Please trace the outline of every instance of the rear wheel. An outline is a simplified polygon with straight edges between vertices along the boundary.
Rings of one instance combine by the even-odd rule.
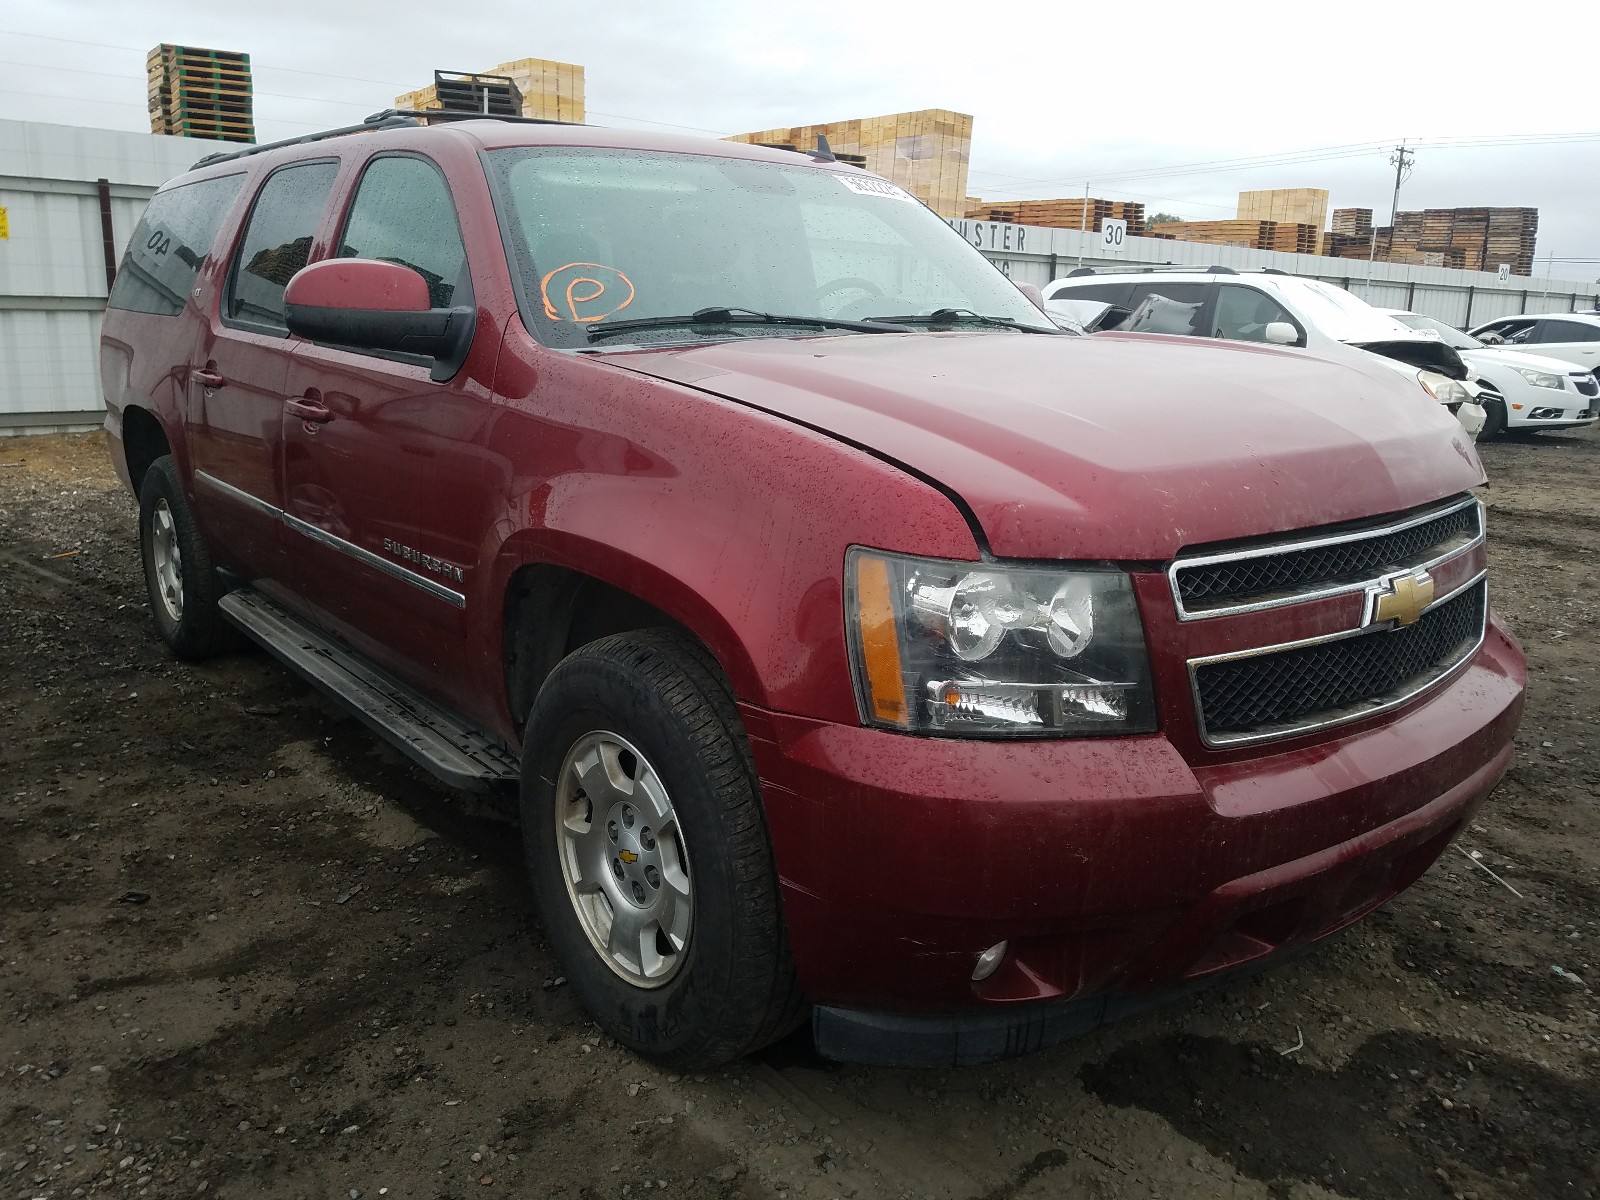
[[[208,658],[237,644],[237,636],[216,605],[223,592],[206,547],[195,524],[170,454],[161,456],[146,469],[140,490],[140,542],[150,606],[157,630],[176,656],[192,662]]]
[[[567,657],[545,682],[530,714],[523,758],[522,826],[529,867],[549,938],[571,985],[599,1025],[624,1045],[676,1068],[705,1068],[742,1056],[789,1032],[805,1013],[788,952],[775,869],[754,770],[730,691],[712,659],[690,638],[665,629],[602,638]]]

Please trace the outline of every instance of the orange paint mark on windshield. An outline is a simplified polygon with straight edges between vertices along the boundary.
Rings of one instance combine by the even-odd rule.
[[[634,299],[635,287],[627,275],[616,269],[602,264],[580,262],[566,264],[544,275],[539,286],[545,314],[552,320],[590,323],[602,320],[628,306]]]

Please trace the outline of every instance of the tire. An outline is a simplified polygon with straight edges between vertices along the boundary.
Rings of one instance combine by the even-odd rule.
[[[209,553],[197,529],[171,456],[166,454],[149,465],[140,488],[139,532],[145,580],[156,629],[176,657],[188,661],[201,661],[238,645],[238,636],[216,606],[223,592]]]
[[[1504,402],[1500,401],[1489,401],[1484,405],[1486,416],[1485,424],[1479,435],[1479,440],[1488,440],[1500,437],[1505,433],[1507,426],[1507,415]]]
[[[659,629],[607,637],[583,647],[564,660],[546,680],[529,715],[523,757],[520,815],[529,870],[550,942],[574,991],[601,1028],[622,1044],[671,1068],[703,1069],[737,1059],[792,1031],[806,1014],[788,949],[776,872],[754,767],[730,690],[713,659],[690,637]]]

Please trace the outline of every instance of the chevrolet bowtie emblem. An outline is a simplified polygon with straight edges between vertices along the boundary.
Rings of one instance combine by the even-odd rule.
[[[1420,569],[1411,573],[1390,577],[1368,587],[1371,623],[1393,622],[1399,626],[1408,626],[1416,622],[1433,601],[1435,592],[1434,581],[1427,571]]]

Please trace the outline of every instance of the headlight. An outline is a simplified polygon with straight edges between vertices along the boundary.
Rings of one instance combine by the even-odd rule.
[[[846,607],[855,685],[863,721],[883,727],[949,736],[1051,736],[1151,732],[1155,727],[1148,659],[1129,575],[1105,568],[1026,568],[914,558],[855,548],[846,562]]]
[[[1423,370],[1418,373],[1418,382],[1435,400],[1447,405],[1463,403],[1470,399],[1469,393],[1456,381],[1436,372]]]
[[[1563,377],[1553,373],[1542,372],[1535,369],[1515,368],[1518,374],[1522,376],[1529,384],[1535,387],[1559,390],[1563,388]]]

